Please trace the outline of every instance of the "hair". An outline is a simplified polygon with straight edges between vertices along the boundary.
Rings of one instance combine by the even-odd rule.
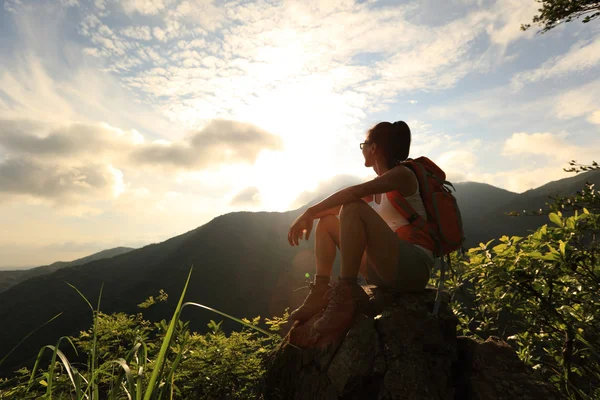
[[[377,144],[377,147],[381,149],[388,169],[390,169],[407,159],[409,155],[411,140],[411,132],[409,126],[403,121],[397,121],[393,123],[387,122],[380,122],[367,131],[367,141]]]

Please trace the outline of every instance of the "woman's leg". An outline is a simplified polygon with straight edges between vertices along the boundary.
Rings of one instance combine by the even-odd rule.
[[[361,201],[343,205],[340,216],[341,278],[356,278],[365,252],[372,263],[379,276],[388,282],[394,282],[398,263],[398,237],[389,227],[385,221],[367,204]]]
[[[334,215],[329,215],[319,219],[315,231],[315,246],[316,274],[320,276],[331,276],[331,273],[336,255],[336,247],[339,248],[339,219]]]
[[[336,256],[337,248],[340,248],[340,221],[335,215],[329,215],[319,219],[315,231],[315,246],[316,270],[316,274],[320,276],[330,276]],[[363,251],[361,258],[359,272],[367,279],[367,267],[366,263],[367,257],[366,251]]]
[[[397,266],[398,250],[398,239],[396,235],[376,212],[366,203],[360,201],[346,204],[342,207],[340,215],[340,236],[341,266],[340,283],[335,286],[333,293],[322,318],[315,322],[314,329],[321,332],[344,330],[348,328],[360,303],[368,302],[368,297],[356,281],[365,250],[373,264],[378,274],[385,280],[393,281]]]
[[[330,289],[329,282],[336,255],[336,250],[340,245],[340,224],[338,218],[333,215],[323,217],[319,220],[315,229],[315,242],[316,276],[311,284],[309,293],[301,306],[290,314],[290,319],[303,321],[308,319],[318,312],[322,310],[327,306],[328,300],[324,294]],[[363,257],[361,272],[366,278],[366,252]]]

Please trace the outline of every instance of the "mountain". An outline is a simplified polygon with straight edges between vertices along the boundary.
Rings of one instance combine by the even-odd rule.
[[[478,245],[479,233],[476,237],[473,233],[478,232],[481,225],[481,217],[490,213],[517,198],[519,194],[515,193],[486,184],[471,182],[453,184],[456,190],[453,194],[457,200],[461,213],[462,220],[466,238],[465,247],[469,248]]]
[[[194,230],[164,241],[109,258],[97,260],[81,265],[64,267],[52,273],[27,279],[0,294],[0,324],[11,329],[0,329],[0,359],[13,348],[23,337],[59,313],[63,314],[31,336],[1,367],[0,374],[7,374],[25,363],[30,366],[40,347],[55,342],[59,336],[76,334],[91,325],[92,317],[88,306],[66,282],[75,286],[95,305],[103,284],[100,310],[109,313],[119,311],[130,313],[142,312],[150,320],[169,319],[190,269],[194,265],[186,300],[201,303],[238,317],[281,315],[286,307],[295,307],[301,303],[308,291],[294,289],[305,286],[305,273],[314,273],[313,245],[315,235],[307,242],[292,248],[287,241],[287,230],[303,208],[289,212],[236,212],[220,216]],[[512,228],[522,222],[533,228],[548,222],[547,217],[535,219],[531,217],[515,218],[506,217],[503,213],[516,209],[539,209],[553,190],[574,192],[582,187],[585,180],[600,181],[600,170],[551,183],[523,194],[516,194],[484,184],[466,183],[455,185],[469,243],[476,245],[487,237],[504,232],[526,233]],[[183,319],[190,320],[191,329],[203,332],[210,319],[221,320],[220,316],[201,309],[184,309]],[[170,296],[168,303],[161,303],[142,311],[136,306],[149,296],[157,294],[163,288]],[[225,319],[224,329],[237,329],[238,325]],[[338,275],[339,261],[335,262],[333,276]]]
[[[514,197],[504,204],[496,205],[492,211],[483,205],[481,210],[473,219],[468,232],[466,244],[466,248],[477,246],[480,242],[484,242],[506,235],[510,236],[515,235],[520,236],[525,235],[535,230],[542,225],[548,223],[548,216],[509,217],[505,214],[512,211],[522,212],[523,210],[535,211],[541,208],[546,208],[545,203],[552,203],[550,196],[573,194],[582,189],[587,181],[600,187],[600,170],[584,172],[573,177],[550,182],[540,187],[525,192]],[[568,216],[573,213],[564,213]]]
[[[108,313],[118,311],[136,313],[141,311],[136,305],[163,288],[170,296],[169,301],[144,310],[144,316],[153,320],[170,317],[190,268],[195,265],[185,300],[205,304],[236,316],[271,316],[281,314],[285,307],[305,297],[306,291],[293,292],[292,289],[303,286],[304,274],[313,270],[311,244],[291,248],[287,242],[287,230],[299,212],[277,213],[236,212],[218,217],[196,229],[161,243],[153,244],[107,259],[101,259],[82,265],[62,268],[51,274],[34,277],[18,284],[0,294],[0,325],[11,329],[0,329],[0,358],[13,348],[23,337],[60,312],[64,312],[61,316],[31,336],[23,346],[2,365],[2,374],[12,370],[23,362],[30,362],[41,346],[65,334],[74,334],[90,326],[92,316],[87,304],[66,282],[75,286],[95,305],[102,285],[101,310]],[[221,319],[220,316],[198,309],[186,309],[182,318],[191,320],[192,328],[202,332],[210,319]],[[224,322],[223,327],[230,329],[238,326]]]
[[[56,262],[49,265],[37,267],[29,269],[11,270],[6,270],[0,271],[0,293],[19,283],[36,276],[49,274],[59,269],[70,266],[82,265],[99,259],[108,258],[116,256],[134,250],[133,248],[125,247],[118,247],[110,249],[104,250],[85,257],[68,262]]]

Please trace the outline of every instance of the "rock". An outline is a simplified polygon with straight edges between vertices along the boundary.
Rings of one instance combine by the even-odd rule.
[[[322,316],[322,311],[304,323],[295,322],[281,344],[269,357],[264,388],[265,399],[325,400],[342,399],[387,399],[450,400],[454,399],[479,400],[512,398],[550,399],[559,398],[548,384],[533,381],[527,368],[522,364],[508,344],[492,338],[482,344],[468,338],[456,336],[457,319],[451,311],[445,297],[438,316],[431,315],[436,292],[433,288],[420,293],[396,293],[372,286],[363,286],[370,297],[369,314],[358,314],[349,330],[321,336],[311,328],[313,323]]]
[[[465,399],[486,399],[511,400],[516,398],[525,400],[530,399],[540,399],[557,400],[561,398],[550,384],[537,381],[531,378],[532,371],[519,360],[515,352],[507,343],[496,337],[492,336],[484,342],[478,342],[468,337],[457,337],[459,357],[457,382],[458,391]]]

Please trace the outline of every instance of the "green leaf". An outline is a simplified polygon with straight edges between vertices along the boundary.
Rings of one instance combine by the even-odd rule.
[[[541,257],[539,258],[542,260],[553,261],[557,261],[559,258],[558,254],[553,252],[550,252],[545,254]]]
[[[549,216],[550,221],[560,227],[563,227],[563,222],[560,216],[555,213],[550,213]]]
[[[533,252],[526,253],[523,255],[531,257],[536,258],[542,259],[543,258],[543,254],[541,252],[537,251],[533,251]]]
[[[505,243],[501,244],[500,244],[492,248],[493,251],[497,254],[498,254],[504,251],[509,246]]]

